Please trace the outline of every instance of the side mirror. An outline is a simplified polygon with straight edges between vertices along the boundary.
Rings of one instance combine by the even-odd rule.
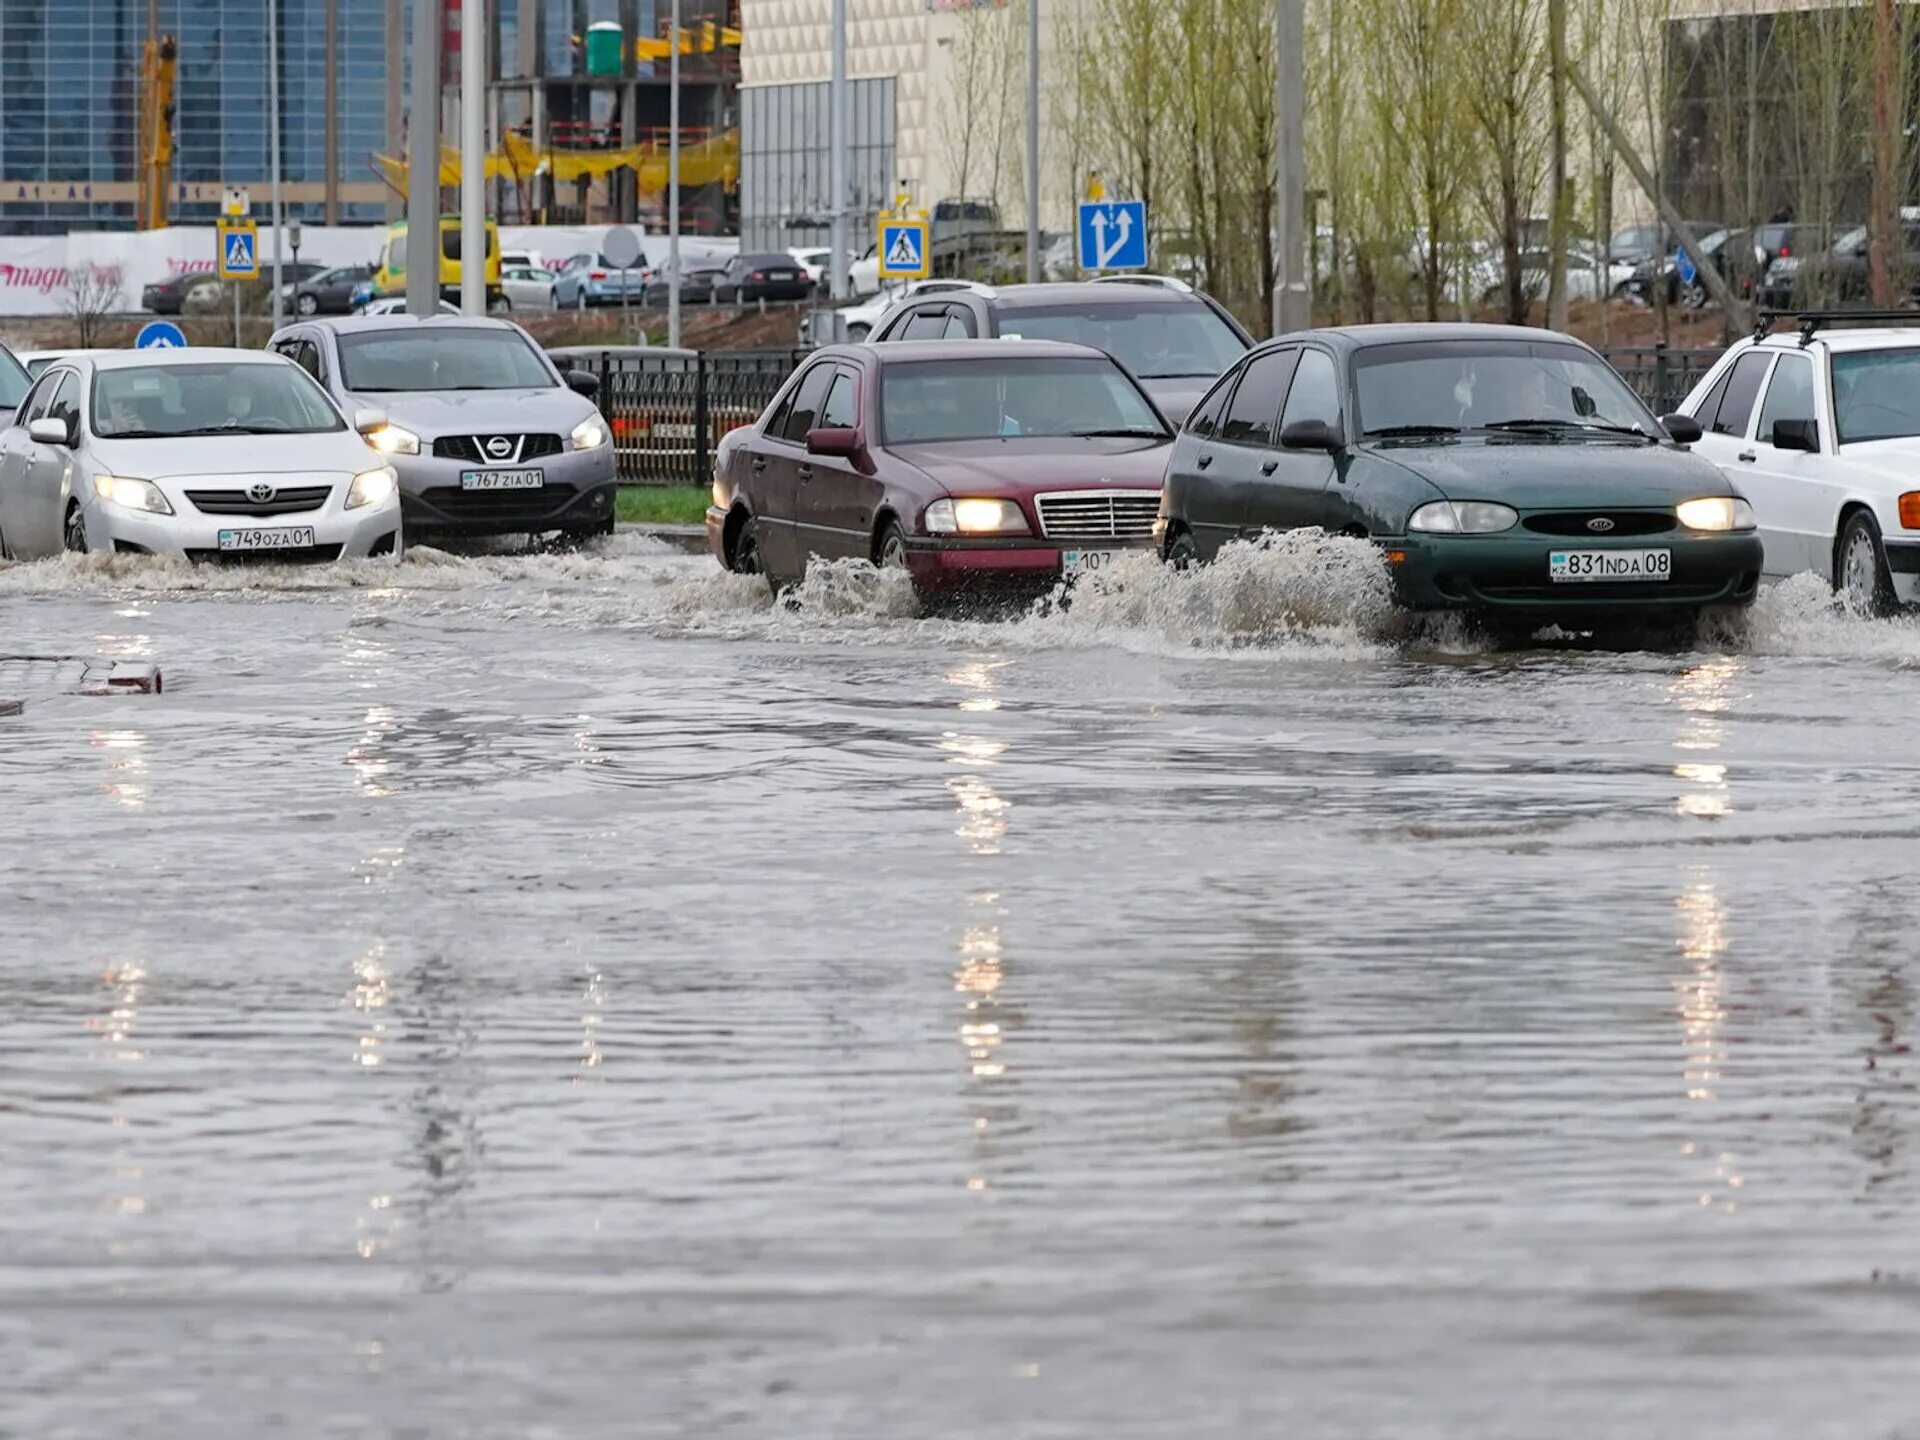
[[[1300,420],[1287,425],[1280,436],[1282,447],[1289,450],[1319,450],[1331,453],[1337,452],[1344,447],[1344,441],[1339,432],[1322,420]]]
[[[1781,419],[1775,421],[1772,429],[1771,444],[1778,449],[1818,454],[1820,449],[1817,421],[1810,419]]]
[[[574,369],[565,372],[564,378],[568,386],[574,391],[590,399],[595,398],[600,391],[600,382],[598,376],[589,371]]]
[[[56,419],[42,417],[31,421],[28,428],[30,439],[37,443],[71,447],[74,439],[66,422]]]
[[[1702,426],[1694,417],[1679,413],[1672,413],[1661,417],[1661,424],[1671,439],[1680,444],[1692,444],[1702,439],[1704,432]]]
[[[365,407],[354,410],[352,417],[354,429],[362,435],[366,435],[389,424],[388,412],[379,408]]]
[[[854,459],[860,448],[857,429],[849,427],[825,427],[810,430],[807,435],[806,447],[809,454],[838,458]]]

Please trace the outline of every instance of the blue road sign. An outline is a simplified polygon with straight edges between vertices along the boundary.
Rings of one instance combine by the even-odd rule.
[[[185,348],[189,344],[181,328],[171,321],[157,320],[147,323],[138,333],[135,340],[135,348]]]
[[[1690,286],[1698,279],[1698,269],[1683,246],[1676,248],[1675,259],[1675,267],[1681,283]]]
[[[927,255],[928,228],[924,220],[881,221],[878,245],[879,275],[881,279],[923,278],[928,274]]]
[[[1134,270],[1147,268],[1148,262],[1148,244],[1146,206],[1144,201],[1091,201],[1080,204],[1078,212],[1079,262],[1081,268],[1091,270]]]
[[[219,256],[218,273],[224,279],[254,279],[258,274],[257,230],[251,221],[232,221],[223,225],[219,232]]]

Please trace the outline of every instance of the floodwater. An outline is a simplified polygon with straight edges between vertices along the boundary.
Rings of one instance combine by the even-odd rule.
[[[404,567],[220,572],[103,556],[0,569],[6,648],[159,661],[163,697],[36,695],[0,728],[6,886],[0,958],[0,1435],[10,1437],[1005,1437],[1847,1437],[1920,1437],[1920,756],[1920,625],[1837,617],[1810,579],[1768,593],[1747,632],[1667,655],[1562,647],[1488,654],[1461,635],[1396,627],[1366,560],[1335,542],[1250,549],[1191,577],[1126,568],[1062,614],[993,621],[913,619],[882,577],[836,568],[777,611],[757,583],[625,536],[581,556],[410,556]]]

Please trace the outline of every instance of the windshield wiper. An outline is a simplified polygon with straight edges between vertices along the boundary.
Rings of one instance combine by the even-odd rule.
[[[1364,437],[1371,438],[1460,434],[1459,427],[1442,424],[1403,424],[1367,430]]]
[[[1112,427],[1090,429],[1068,432],[1070,438],[1164,438],[1166,432],[1158,430],[1139,427]]]
[[[1528,418],[1494,422],[1477,427],[1488,431],[1509,432],[1579,433],[1583,432],[1621,434],[1649,440],[1655,438],[1639,427],[1597,422],[1569,420],[1560,418]]]
[[[241,425],[234,421],[215,426],[203,426],[168,432],[135,432],[115,438],[164,437],[195,437],[226,434],[239,434],[256,435],[297,433],[280,426],[267,427]]]

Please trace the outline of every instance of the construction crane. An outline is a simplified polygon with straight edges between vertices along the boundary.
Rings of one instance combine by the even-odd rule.
[[[143,47],[138,141],[140,174],[137,207],[137,226],[141,229],[164,228],[168,218],[168,196],[173,149],[174,93],[177,48],[174,36],[166,34],[157,43],[149,39]]]

